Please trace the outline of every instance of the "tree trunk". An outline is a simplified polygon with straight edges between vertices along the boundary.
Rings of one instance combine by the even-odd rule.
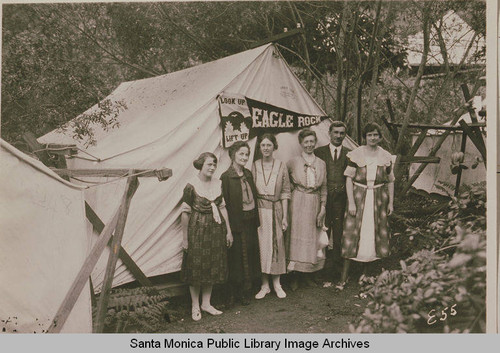
[[[402,169],[400,165],[401,153],[404,140],[407,136],[408,125],[410,120],[415,98],[417,94],[423,74],[429,49],[430,25],[430,16],[429,12],[430,8],[428,4],[425,4],[423,11],[423,52],[422,57],[417,74],[408,103],[397,143],[395,149],[395,153],[397,153],[397,158],[394,167],[394,171],[396,179],[397,180],[401,179]]]

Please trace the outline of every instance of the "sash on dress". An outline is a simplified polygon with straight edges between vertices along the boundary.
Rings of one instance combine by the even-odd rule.
[[[273,263],[278,261],[278,242],[276,232],[276,220],[275,213],[276,209],[275,204],[282,201],[280,199],[276,200],[274,200],[270,199],[267,195],[259,194],[258,193],[257,198],[263,200],[270,202],[272,205],[272,240],[273,246],[272,259]]]

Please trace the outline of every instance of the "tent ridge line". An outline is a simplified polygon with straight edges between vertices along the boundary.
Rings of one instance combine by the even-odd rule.
[[[217,94],[208,99],[206,103],[201,106],[188,117],[188,118],[194,115],[208,105],[212,103],[212,101],[216,100],[219,95],[229,86],[244,73],[247,71],[249,66],[250,66],[267,51],[269,47],[273,46],[275,48],[273,44],[268,44],[266,48],[257,56],[237,75],[227,84],[221,89],[217,90]],[[115,155],[110,156],[102,159],[98,162],[101,162],[109,160],[125,154],[137,150],[155,143],[167,136],[171,134],[174,131],[169,131],[168,133],[159,137],[153,141],[143,145],[135,147],[135,148],[121,152]],[[181,72],[198,66],[193,66],[193,67],[182,70],[175,72]],[[205,63],[206,64],[212,63],[216,61]],[[137,82],[135,81],[129,81],[132,82]],[[256,50],[256,48],[251,50]],[[181,123],[179,126],[183,125]],[[233,55],[240,54],[238,53]],[[163,76],[161,75],[156,77]],[[205,64],[201,64],[200,66]]]

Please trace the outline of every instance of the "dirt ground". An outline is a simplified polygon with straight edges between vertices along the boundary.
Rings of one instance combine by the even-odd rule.
[[[343,291],[338,291],[333,287],[323,288],[323,281],[318,281],[318,287],[300,288],[293,292],[286,285],[282,285],[287,294],[286,298],[278,299],[273,291],[261,300],[252,299],[249,306],[243,306],[239,303],[228,309],[217,297],[215,292],[212,301],[213,305],[225,312],[219,316],[212,316],[203,312],[201,321],[195,322],[191,319],[191,308],[188,296],[173,298],[169,306],[170,323],[166,323],[160,332],[171,333],[349,333],[349,323],[362,314],[367,300],[359,298],[359,286],[356,282],[349,283]]]

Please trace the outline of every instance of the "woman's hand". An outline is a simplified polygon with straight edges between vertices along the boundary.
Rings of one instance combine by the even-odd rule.
[[[185,253],[188,249],[188,241],[187,239],[183,239],[182,244],[182,248]]]
[[[355,203],[349,203],[348,208],[348,212],[350,216],[356,216],[356,207]]]
[[[226,243],[228,248],[232,248],[231,247],[233,243],[233,237],[231,232],[227,232],[226,239]]]
[[[318,228],[323,227],[324,223],[324,220],[326,212],[324,207],[321,207],[320,211],[317,216],[316,223],[316,225]]]
[[[393,213],[394,209],[394,207],[392,203],[389,203],[388,207],[387,214],[390,215]]]
[[[283,216],[282,221],[282,229],[284,233],[287,230],[288,226],[288,221],[286,216]]]

